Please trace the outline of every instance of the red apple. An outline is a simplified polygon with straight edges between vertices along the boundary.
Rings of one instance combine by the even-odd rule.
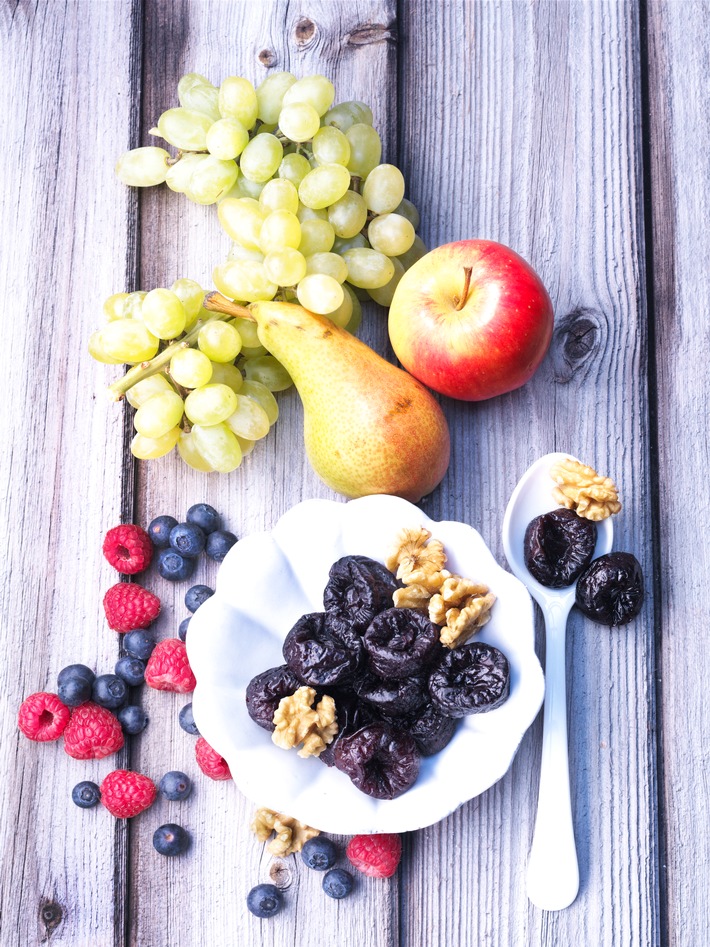
[[[389,335],[395,354],[407,371],[430,388],[452,398],[473,401],[484,400],[518,388],[530,379],[540,364],[550,344],[553,327],[553,308],[545,286],[527,262],[505,245],[486,240],[467,240],[440,246],[419,259],[404,275],[396,288],[389,312]]]

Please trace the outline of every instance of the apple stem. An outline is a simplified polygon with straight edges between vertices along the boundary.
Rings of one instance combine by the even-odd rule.
[[[472,267],[464,267],[464,285],[461,297],[454,297],[455,303],[455,311],[459,311],[464,307],[469,293],[472,271]]]

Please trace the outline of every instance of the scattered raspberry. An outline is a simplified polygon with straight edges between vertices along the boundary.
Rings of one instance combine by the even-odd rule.
[[[23,701],[18,713],[18,725],[23,734],[33,741],[44,742],[56,740],[61,736],[70,720],[71,711],[59,698],[55,693],[38,692],[29,696]]]
[[[384,878],[392,876],[395,872],[401,857],[401,837],[396,834],[378,834],[376,835],[358,835],[352,838],[346,849],[346,855],[355,868],[370,877]]]
[[[101,759],[121,749],[124,744],[123,732],[119,721],[109,710],[90,701],[74,709],[70,720],[64,731],[64,748],[68,755],[76,759]]]
[[[152,557],[153,549],[151,541],[148,535],[140,526],[130,524],[116,526],[108,531],[103,542],[103,553],[108,562],[121,574],[130,575],[143,571],[149,567]]]
[[[197,764],[203,773],[214,780],[228,780],[232,778],[230,770],[226,761],[215,749],[211,747],[204,737],[200,737],[195,744],[195,752]]]
[[[176,638],[169,638],[159,642],[154,649],[147,663],[145,671],[145,683],[154,689],[182,693],[188,693],[195,689],[196,681],[188,660],[187,651],[184,642]]]
[[[101,801],[111,814],[118,818],[130,818],[150,807],[156,798],[157,792],[155,784],[147,777],[141,774],[126,770],[117,770],[108,774],[101,784]]]
[[[121,633],[136,629],[145,629],[153,622],[160,612],[160,601],[158,597],[137,584],[119,583],[110,588],[105,594],[103,602],[105,613],[110,628]]]

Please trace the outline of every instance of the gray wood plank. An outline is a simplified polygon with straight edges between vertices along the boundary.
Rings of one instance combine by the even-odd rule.
[[[0,212],[5,243],[0,268],[4,313],[3,376],[6,387],[6,422],[13,434],[1,456],[2,518],[7,527],[0,598],[2,652],[0,738],[1,883],[0,943],[6,945],[46,943],[102,947],[124,942],[126,828],[103,810],[80,810],[70,802],[71,789],[81,779],[99,780],[125,759],[125,753],[101,761],[81,762],[68,758],[60,742],[46,745],[29,743],[16,728],[17,708],[28,693],[56,689],[56,672],[69,663],[81,662],[111,672],[118,653],[117,635],[107,628],[101,604],[104,590],[118,578],[100,554],[104,530],[118,522],[129,500],[131,478],[124,478],[123,417],[111,409],[102,394],[106,373],[86,355],[88,334],[102,323],[102,299],[130,281],[136,253],[129,220],[135,216],[135,198],[112,179],[112,157],[130,147],[135,67],[140,39],[132,3],[12,3],[0,7],[5,101],[0,169],[4,192]]]

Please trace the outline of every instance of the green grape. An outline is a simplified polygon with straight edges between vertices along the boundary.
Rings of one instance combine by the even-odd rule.
[[[319,116],[324,116],[332,104],[335,94],[334,85],[323,75],[314,75],[302,78],[291,85],[286,91],[283,97],[283,106],[299,103],[307,103],[313,107]]]
[[[200,327],[198,334],[198,348],[213,362],[224,363],[233,362],[241,349],[242,345],[241,337],[235,327],[221,320],[213,320]],[[213,368],[213,376],[211,380],[215,381]]]
[[[89,353],[93,359],[104,364],[122,364],[123,360],[119,358],[115,358],[107,354],[104,349],[101,337],[101,330],[92,333],[89,338],[87,346]]]
[[[237,317],[232,322],[239,333],[243,343],[243,347],[242,352],[247,349],[252,349],[260,346],[260,341],[258,335],[258,327],[255,321],[247,318]]]
[[[327,221],[328,218],[327,209],[316,209],[310,208],[299,202],[297,213],[297,217],[302,224],[306,221],[313,220],[320,220]]]
[[[261,192],[264,186],[264,182],[255,182],[248,179],[242,174],[240,174],[228,195],[224,196],[231,198],[246,198],[258,200]]]
[[[270,427],[268,415],[264,409],[256,400],[243,394],[239,394],[235,396],[237,400],[237,406],[235,410],[225,422],[230,431],[234,434],[250,440],[259,440],[267,434]]]
[[[340,306],[336,310],[326,315],[330,320],[341,328],[345,328],[351,320],[353,311],[353,298],[351,293],[347,292],[345,287],[343,287],[344,291],[343,300]]]
[[[414,241],[415,233],[414,228],[408,219],[396,213],[388,213],[374,218],[370,223],[368,229],[368,239],[372,248],[391,257],[401,255],[411,248]]]
[[[411,248],[403,254],[398,257],[406,271],[416,262],[428,252],[427,247],[418,235],[415,235],[414,241]]]
[[[240,170],[234,160],[227,161],[208,155],[194,169],[185,193],[188,198],[194,202],[203,205],[215,204],[221,197],[226,196],[236,180]]]
[[[213,282],[220,293],[232,299],[253,302],[263,300],[272,300],[279,287],[270,281],[263,264],[255,261],[243,260],[228,260],[213,269]]]
[[[307,269],[306,260],[300,252],[290,247],[269,252],[264,259],[264,265],[268,278],[279,286],[292,286],[296,284],[306,275]]]
[[[328,219],[332,226],[337,237],[349,239],[358,234],[366,224],[367,218],[367,209],[363,196],[349,189],[342,197],[328,208]]]
[[[369,248],[370,244],[367,240],[361,233],[357,233],[353,237],[345,239],[343,238],[336,238],[333,244],[332,251],[341,255],[347,250],[355,248]]]
[[[252,399],[260,405],[266,414],[269,421],[270,426],[273,426],[278,419],[279,413],[278,403],[270,390],[260,382],[252,379],[245,379],[241,389],[241,394]]]
[[[321,252],[310,255],[306,258],[307,274],[324,274],[333,277],[337,282],[342,283],[346,280],[348,275],[347,266],[345,262],[340,255],[330,252]]]
[[[265,123],[260,125],[256,132],[257,135],[269,134],[273,134],[277,131],[278,127],[278,123]]]
[[[309,219],[301,222],[301,241],[298,248],[302,255],[309,256],[318,252],[329,252],[333,244],[335,237],[333,228],[327,220]]]
[[[185,328],[188,329],[195,323],[202,309],[205,293],[201,286],[194,280],[187,278],[180,278],[175,281],[170,288],[175,295],[179,298],[183,305],[186,315],[186,321]]]
[[[144,299],[147,295],[147,291],[136,291],[132,293],[129,293],[127,297],[124,301],[123,314],[123,319],[133,319],[142,320],[142,308]]]
[[[211,382],[213,383],[227,385],[237,394],[243,386],[243,376],[237,367],[234,364],[213,362]]]
[[[331,276],[322,274],[312,274],[303,278],[297,286],[297,297],[301,305],[306,309],[317,314],[326,315],[338,309],[343,302],[344,292],[340,283]]]
[[[180,150],[189,151],[204,151],[206,147],[206,134],[213,120],[203,113],[190,109],[180,107],[167,110],[160,116],[157,127],[160,135],[167,141]]]
[[[215,121],[221,117],[218,105],[218,89],[207,79],[198,73],[191,73],[184,76],[179,80],[177,88],[178,98],[181,106],[205,114]]]
[[[132,407],[138,408],[153,396],[159,393],[175,391],[165,375],[160,373],[149,376],[133,385],[126,393],[126,399]]]
[[[350,159],[348,163],[348,168],[352,174],[365,178],[381,161],[382,147],[380,136],[370,124],[355,124],[345,133],[351,149]]]
[[[394,265],[388,257],[374,249],[356,248],[346,251],[343,255],[348,268],[348,280],[352,285],[364,289],[375,289],[386,285],[394,275],[395,269]]]
[[[260,251],[259,236],[266,215],[265,209],[256,200],[249,198],[227,198],[218,205],[218,217],[221,225],[231,239],[248,249]]]
[[[291,181],[281,178],[276,178],[266,182],[259,198],[259,202],[265,210],[269,212],[280,210],[287,210],[296,216],[299,206],[298,192],[296,187]]]
[[[128,298],[129,294],[125,292],[113,294],[107,298],[103,304],[103,312],[107,321],[111,322],[124,317],[125,300]]]
[[[172,358],[170,362],[169,373],[173,381],[182,387],[193,389],[206,385],[212,378],[212,364],[209,358],[202,352],[188,347],[180,349]]]
[[[285,154],[278,171],[279,178],[283,178],[289,180],[297,188],[305,176],[312,170],[308,160],[303,154],[295,153]]]
[[[352,334],[355,334],[359,328],[362,320],[362,311],[361,302],[349,286],[345,285],[344,287],[346,295],[350,295],[352,301],[353,309],[352,315],[346,326],[346,330]]]
[[[199,452],[194,441],[192,433],[190,432],[181,431],[177,443],[178,452],[185,463],[192,468],[201,472],[215,472],[209,464]]]
[[[238,243],[233,243],[227,256],[227,260],[251,260],[257,262],[264,262],[264,254],[257,250],[252,250],[242,246]]]
[[[313,137],[312,153],[318,164],[325,164],[334,163],[346,166],[350,158],[350,145],[344,133],[333,126],[321,127]]]
[[[192,427],[193,443],[199,453],[214,470],[223,473],[229,473],[240,465],[242,457],[241,449],[234,434],[223,422],[217,425],[207,426],[196,424]]]
[[[273,134],[259,134],[252,139],[241,154],[240,161],[241,173],[250,180],[260,182],[266,182],[273,176],[280,166],[283,156],[283,148],[281,143]]]
[[[122,154],[115,165],[115,174],[124,185],[141,187],[157,185],[165,181],[169,170],[168,160],[172,157],[165,149],[153,146],[148,146],[134,149]]]
[[[381,164],[372,170],[365,181],[363,189],[363,197],[368,208],[376,214],[384,214],[393,212],[400,203],[404,195],[405,183],[401,171],[391,164]]]
[[[267,349],[262,344],[254,347],[243,346],[241,353],[242,360],[244,361],[250,358],[260,357],[269,354]]]
[[[323,125],[328,126],[334,126],[344,133],[355,124],[367,124],[372,125],[373,119],[372,111],[365,103],[358,101],[347,101],[332,107],[323,118]]]
[[[134,426],[137,432],[143,436],[156,439],[161,437],[180,423],[183,415],[184,407],[183,399],[174,390],[166,390],[154,394],[145,400],[137,410],[134,419]]]
[[[390,280],[384,287],[369,289],[368,293],[375,302],[385,307],[390,307],[397,286],[405,271],[404,266],[396,257],[391,260],[395,269],[394,274]]]
[[[159,347],[159,340],[142,322],[135,319],[121,319],[107,324],[100,331],[100,346],[107,356],[113,359],[132,364],[150,360],[156,355]]]
[[[305,102],[298,102],[290,105],[284,105],[279,115],[278,124],[284,135],[293,142],[304,142],[312,139],[320,127],[320,118],[316,110],[309,104]]]
[[[242,451],[242,457],[245,457],[252,452],[255,446],[255,441],[240,437],[239,435],[235,435],[238,443]]]
[[[332,163],[320,165],[309,172],[299,186],[299,199],[305,205],[313,209],[324,209],[338,200],[348,191],[350,184],[350,172],[341,165]]]
[[[234,76],[230,76],[223,81],[219,88],[218,101],[220,114],[226,118],[237,119],[245,129],[251,129],[256,122],[258,111],[257,93],[252,84],[245,78]]]
[[[291,377],[284,367],[277,359],[270,355],[247,359],[245,366],[246,380],[259,382],[272,392],[285,390],[293,384]]]
[[[395,209],[394,213],[401,215],[410,221],[415,231],[419,227],[420,221],[420,215],[415,205],[407,199],[403,199]]]
[[[288,72],[277,72],[269,75],[256,89],[256,94],[258,105],[258,117],[263,123],[277,123],[282,106],[285,93],[297,81],[295,76]]]
[[[190,392],[185,400],[184,409],[189,420],[193,423],[207,426],[221,423],[235,411],[237,404],[237,395],[228,385],[211,383],[205,386],[200,387]]]
[[[301,238],[301,226],[296,215],[286,210],[276,210],[267,216],[260,231],[259,242],[261,251],[266,254],[287,246],[294,248],[298,248]]]
[[[208,151],[217,158],[226,160],[238,158],[250,140],[248,131],[240,121],[234,118],[222,118],[214,123],[207,132],[206,143]]]
[[[185,193],[188,189],[193,172],[209,156],[204,154],[183,154],[168,170],[166,177],[166,183],[170,189],[177,193]]]
[[[140,434],[136,433],[132,440],[130,447],[132,454],[139,459],[155,459],[163,456],[169,453],[175,446],[178,440],[180,433],[180,427],[175,427],[160,437],[158,438],[150,438]]]
[[[159,288],[149,292],[143,301],[142,316],[144,323],[154,336],[160,339],[174,339],[184,331],[186,322],[186,314],[183,304],[177,295],[170,290]]]

